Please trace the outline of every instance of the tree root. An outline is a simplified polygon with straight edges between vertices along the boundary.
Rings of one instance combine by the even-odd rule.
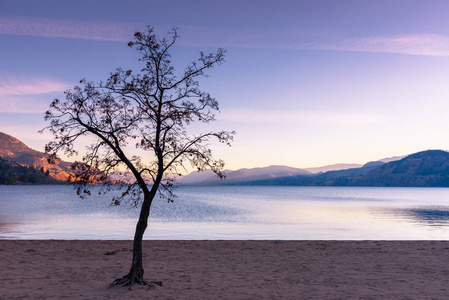
[[[147,285],[148,287],[152,289],[156,288],[156,285],[161,286],[162,286],[162,281],[157,281],[155,280],[151,281],[147,281],[140,277],[142,276],[133,275],[135,276],[130,276],[130,274],[124,276],[113,281],[108,287],[108,289],[116,285],[128,286],[128,290],[132,290],[132,286],[136,283],[143,285]]]

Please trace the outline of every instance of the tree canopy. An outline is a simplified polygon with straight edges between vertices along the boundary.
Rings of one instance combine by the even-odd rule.
[[[81,80],[81,85],[65,92],[65,100],[54,99],[44,118],[51,123],[47,128],[53,133],[54,140],[46,145],[46,152],[55,160],[61,151],[70,156],[76,154],[75,145],[80,136],[90,135],[94,138],[83,157],[83,162],[73,165],[74,181],[81,184],[92,183],[106,183],[114,181],[109,175],[125,171],[131,172],[134,176],[134,181],[123,195],[139,195],[138,189],[146,185],[145,178],[150,178],[152,182],[161,182],[161,191],[171,199],[170,188],[173,182],[173,174],[178,174],[186,163],[199,170],[210,168],[222,178],[224,161],[213,159],[208,142],[212,138],[229,145],[234,132],[220,131],[193,135],[185,131],[189,124],[195,121],[206,123],[215,120],[215,112],[219,110],[218,102],[208,93],[199,89],[198,77],[204,76],[207,69],[224,62],[225,49],[219,48],[216,53],[206,54],[201,52],[199,58],[187,66],[179,77],[175,73],[175,69],[171,62],[170,49],[178,38],[177,29],[171,30],[169,39],[157,40],[152,27],[148,27],[146,32],[136,32],[133,41],[127,43],[141,54],[140,60],[144,65],[138,72],[117,68],[106,81],[97,83]],[[140,156],[127,154],[130,143],[150,154],[144,159]]]

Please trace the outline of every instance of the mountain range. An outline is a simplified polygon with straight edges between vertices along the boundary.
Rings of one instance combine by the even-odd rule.
[[[369,163],[360,168],[356,168],[336,171],[332,171],[313,176],[300,176],[277,178],[269,180],[258,180],[246,183],[253,185],[284,185],[307,186],[367,186],[400,187],[449,187],[449,152],[438,150],[428,150],[407,156],[402,159],[386,163]]]
[[[220,180],[209,170],[194,172],[179,178],[179,183],[186,185],[283,185],[306,186],[389,186],[420,187],[449,187],[449,153],[441,150],[428,150],[406,156],[386,158],[376,161],[369,162],[364,165],[350,164],[340,164],[314,168],[303,169],[285,166],[273,166],[250,169],[246,168],[233,171],[226,170],[227,180]],[[69,176],[69,170],[70,162],[61,161],[54,165],[47,162],[46,155],[42,152],[31,149],[19,140],[0,131],[0,184],[11,183],[19,184],[24,183],[32,183],[37,184],[54,183],[58,181],[66,181]]]
[[[428,150],[406,156],[402,158],[398,157],[377,161],[370,162],[360,167],[341,170],[336,170],[314,174],[310,173],[302,173],[296,168],[296,174],[292,173],[285,176],[279,176],[280,174],[271,174],[265,175],[265,178],[259,178],[248,176],[243,180],[238,180],[234,174],[239,171],[229,172],[230,180],[226,180],[218,181],[211,178],[195,183],[197,184],[212,185],[210,184],[265,185],[300,186],[367,186],[400,187],[449,187],[449,153],[441,150]],[[273,167],[268,167],[265,171],[269,171]]]
[[[211,170],[207,170],[199,172],[193,172],[185,176],[181,177],[178,181],[183,184],[205,185],[228,184],[289,184],[289,180],[294,180],[294,178],[310,178],[324,174],[332,174],[332,172],[342,171],[344,175],[346,170],[355,170],[360,169],[364,171],[376,166],[380,166],[386,163],[402,159],[405,156],[387,158],[376,161],[370,162],[364,165],[356,164],[337,164],[319,167],[302,169],[285,166],[281,166],[273,165],[268,167],[254,168],[249,169],[245,168],[233,171],[234,170],[226,170],[226,180],[220,180]]]

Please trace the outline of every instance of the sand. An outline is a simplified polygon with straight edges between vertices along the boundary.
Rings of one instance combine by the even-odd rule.
[[[106,288],[115,278],[123,276],[130,267],[132,241],[94,241],[0,240],[0,299],[449,299],[449,241],[443,241],[144,241],[144,262],[147,280],[163,280],[163,286],[152,289],[137,284],[131,291],[121,286]]]

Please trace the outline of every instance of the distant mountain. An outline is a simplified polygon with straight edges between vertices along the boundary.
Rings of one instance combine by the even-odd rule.
[[[183,184],[227,184],[248,182],[273,178],[303,175],[311,175],[311,173],[303,169],[296,168],[285,166],[277,166],[273,166],[247,169],[248,168],[241,169],[234,171],[226,171],[226,179],[224,180],[219,179],[211,170],[207,170],[200,172],[193,172],[185,176],[181,177],[178,181]]]
[[[177,181],[182,184],[201,184],[202,182],[206,182],[216,178],[217,177],[214,172],[208,169],[201,171],[194,171],[188,174],[178,178]],[[225,170],[225,173],[228,174],[229,170]]]
[[[361,164],[332,164],[334,165],[329,165],[320,167],[306,168],[305,170],[309,171],[311,173],[322,173],[330,171],[342,170],[346,169],[363,167],[362,166]]]
[[[394,156],[396,157],[385,158],[377,161],[373,161],[369,162],[362,166],[366,168],[367,167],[380,166],[390,162],[397,161],[402,159],[407,156]]]
[[[324,186],[362,186],[449,187],[449,153],[441,150],[429,150],[402,157],[394,157],[366,163],[364,166],[343,164],[327,166],[318,168],[301,169],[285,166],[273,166],[232,171],[227,171],[227,180],[220,180],[212,171],[194,172],[179,179],[181,184],[204,184],[208,185],[227,184],[268,185]],[[69,176],[69,167],[71,163],[61,161],[57,165],[49,164],[44,153],[32,149],[17,139],[0,131],[0,184],[15,184],[54,183],[53,179],[65,181]],[[123,181],[123,175],[118,176],[118,181]],[[343,169],[345,166],[350,168]]]
[[[269,182],[286,181],[286,182],[295,181],[295,177],[304,176],[301,181],[308,182],[310,181],[309,177],[322,174],[326,172],[333,172],[334,176],[345,176],[345,174],[349,175],[353,173],[364,173],[370,170],[371,166],[379,166],[384,164],[387,162],[401,159],[402,157],[391,157],[368,163],[364,165],[358,164],[335,164],[326,166],[302,169],[285,166],[273,166],[247,169],[249,168],[240,169],[235,171],[225,170],[227,175],[226,180],[221,180],[210,170],[206,170],[199,172],[193,172],[178,179],[178,182],[182,184],[204,185],[225,184],[253,184],[254,182],[263,181]]]
[[[17,163],[23,166],[27,166],[32,167],[38,170],[43,169],[45,173],[48,171],[50,176],[56,179],[65,181],[69,177],[68,168],[72,163],[62,161],[56,164],[49,164],[46,158],[46,154],[30,148],[19,140],[7,134],[0,132],[0,157],[4,160]]]
[[[449,152],[438,150],[429,150],[410,155],[400,160],[391,162],[374,169],[367,173],[363,177],[353,180],[351,184],[358,185],[381,186],[397,186],[412,187],[416,186],[429,187],[449,187]]]
[[[394,156],[396,157],[392,157],[381,159],[377,161],[373,161],[368,163],[364,165],[358,164],[336,164],[319,167],[307,168],[304,169],[308,171],[315,174],[328,172],[329,171],[336,171],[349,169],[358,168],[369,165],[373,165],[375,164],[380,165],[393,161],[399,160],[405,157],[406,156]]]
[[[406,157],[408,155],[404,155],[402,156],[396,156],[382,159],[378,160],[381,162],[388,163],[393,161],[397,161],[402,159]]]
[[[387,163],[379,162],[371,162],[366,164],[362,167],[336,171],[332,171],[313,176],[298,176],[277,178],[247,182],[244,184],[259,185],[286,185],[309,186],[379,186],[424,187],[449,187],[449,152],[438,150],[428,150],[407,156],[399,160],[395,160]]]

